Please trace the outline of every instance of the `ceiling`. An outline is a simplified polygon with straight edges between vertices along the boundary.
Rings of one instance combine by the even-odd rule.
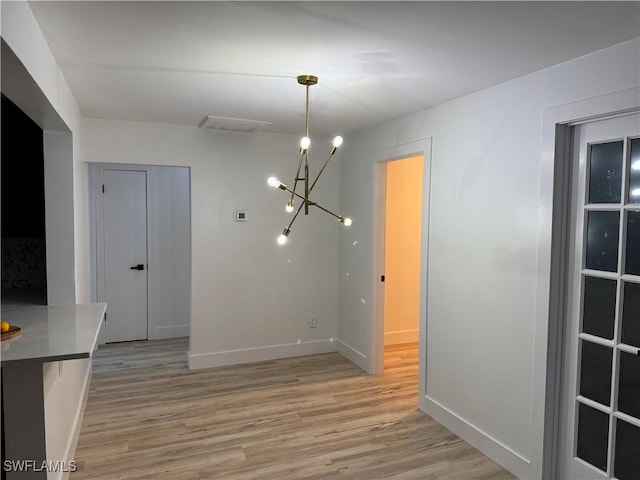
[[[366,128],[640,36],[640,2],[284,2],[158,1],[154,2],[30,1],[31,8],[85,117],[155,122],[197,126],[205,115],[210,115],[272,122],[261,131],[300,134],[304,129],[304,87],[297,84],[298,74],[316,74],[320,83],[310,88],[310,133],[330,135]]]

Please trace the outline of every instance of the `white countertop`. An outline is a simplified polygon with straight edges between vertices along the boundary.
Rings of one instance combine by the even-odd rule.
[[[0,357],[2,366],[13,362],[34,361],[46,362],[90,357],[97,344],[97,338],[106,308],[106,303],[96,303],[64,306],[11,306],[3,307],[1,314],[3,320],[21,328],[21,335],[15,338],[2,341]]]

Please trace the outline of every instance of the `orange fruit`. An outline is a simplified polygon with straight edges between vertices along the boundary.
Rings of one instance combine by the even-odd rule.
[[[1,321],[0,324],[1,332],[4,333],[10,330],[10,325],[9,323],[5,321]]]

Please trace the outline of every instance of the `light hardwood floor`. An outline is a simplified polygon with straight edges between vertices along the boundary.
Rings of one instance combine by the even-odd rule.
[[[94,357],[94,371],[76,456],[78,470],[71,475],[71,480],[92,479],[116,480],[287,479],[409,479],[422,480],[511,479],[515,477],[417,409],[417,345],[411,344],[385,348],[385,375],[370,376],[336,353],[193,371],[186,369],[187,339],[170,340],[114,344],[99,348]]]

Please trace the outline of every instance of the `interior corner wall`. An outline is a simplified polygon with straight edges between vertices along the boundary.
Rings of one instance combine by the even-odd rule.
[[[74,140],[73,145],[73,163],[74,231],[74,255],[75,273],[75,303],[87,303],[91,301],[90,258],[90,245],[89,184],[88,165],[83,146],[83,140],[82,123],[79,121],[74,124],[73,131]]]
[[[75,304],[74,233],[74,210],[73,163],[69,154],[73,150],[71,134],[67,132],[59,132],[47,130],[43,132],[45,193],[45,228],[46,236],[47,304],[53,306]]]
[[[546,358],[546,319],[549,306],[537,304],[539,251],[552,239],[539,237],[539,226],[551,217],[542,207],[551,203],[540,195],[541,180],[553,177],[553,167],[541,157],[543,111],[548,108],[640,86],[640,39],[636,39],[367,130],[349,138],[343,147],[341,167],[341,210],[348,211],[354,220],[351,230],[340,233],[340,285],[338,338],[371,363],[373,286],[374,162],[378,152],[426,137],[433,138],[428,243],[427,317],[420,320],[426,327],[426,389],[419,398],[421,409],[522,478],[541,478]]]
[[[287,246],[279,247],[274,240],[292,218],[284,209],[287,199],[284,192],[267,187],[266,179],[273,174],[286,182],[297,166],[297,136],[280,134],[220,132],[186,126],[108,120],[86,119],[83,124],[84,151],[89,162],[191,167],[191,339],[189,362],[191,369],[336,350],[334,342],[337,332],[338,221],[320,211],[312,209],[308,217],[301,214],[294,225]],[[339,210],[339,156],[329,166],[314,191],[314,198],[331,210]],[[247,222],[235,222],[235,210],[246,210]],[[309,328],[308,321],[313,314],[318,317],[318,328]],[[311,162],[321,162],[320,156],[310,152]],[[316,146],[325,140],[329,149],[329,139],[315,139]],[[312,163],[312,170],[317,172],[318,163]]]

